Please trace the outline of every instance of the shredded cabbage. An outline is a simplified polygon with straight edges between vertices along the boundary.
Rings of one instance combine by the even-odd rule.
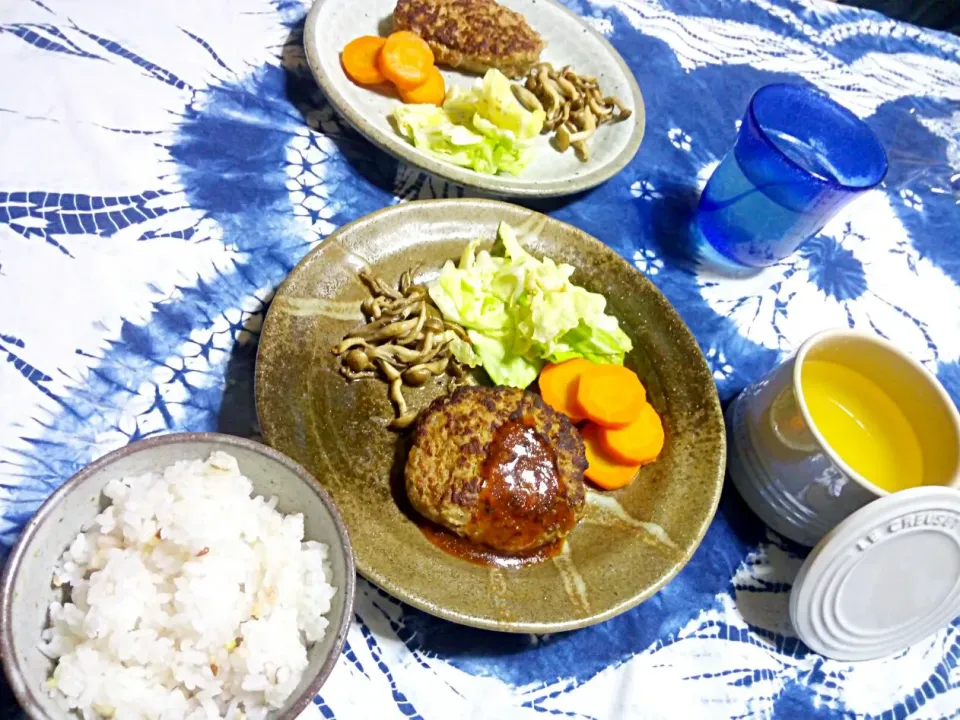
[[[430,296],[447,319],[466,328],[473,347],[464,343],[452,350],[465,365],[482,365],[496,384],[523,388],[533,383],[545,362],[559,362],[579,356],[600,363],[623,364],[624,355],[632,349],[632,343],[613,316],[605,314],[606,298],[570,283],[573,266],[556,263],[548,257],[538,261],[523,248],[509,224],[500,223],[495,253],[477,249],[481,241],[475,241],[466,248],[458,264],[448,260],[437,279],[428,288]]]
[[[416,147],[453,164],[487,174],[502,172],[517,174],[527,167],[535,155],[529,141],[540,133],[545,117],[543,110],[527,111],[514,97],[509,80],[499,70],[491,69],[474,87],[467,89],[455,87],[450,90],[442,108],[430,105],[400,105],[391,113],[398,132]]]

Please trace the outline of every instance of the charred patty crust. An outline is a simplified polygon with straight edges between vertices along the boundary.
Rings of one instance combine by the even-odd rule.
[[[491,68],[496,68],[509,77],[522,77],[537,63],[546,43],[529,25],[523,15],[500,5],[493,0],[399,0],[394,11],[394,24],[397,30],[410,30],[425,40],[433,51],[437,63],[475,73],[482,74]]]

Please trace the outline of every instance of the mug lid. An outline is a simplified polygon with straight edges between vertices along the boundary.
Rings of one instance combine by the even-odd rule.
[[[873,501],[843,521],[818,543],[804,563],[792,589],[789,606],[791,622],[801,640],[814,651],[832,659],[847,661],[869,660],[893,654],[939,630],[960,614],[960,490],[939,486],[924,486],[901,491]]]

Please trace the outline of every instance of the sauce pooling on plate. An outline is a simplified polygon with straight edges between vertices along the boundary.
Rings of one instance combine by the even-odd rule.
[[[433,544],[445,552],[472,563],[480,565],[503,568],[516,568],[538,563],[560,554],[564,540],[558,540],[522,554],[510,555],[460,536],[440,526],[430,523],[423,523],[420,528],[426,538]]]

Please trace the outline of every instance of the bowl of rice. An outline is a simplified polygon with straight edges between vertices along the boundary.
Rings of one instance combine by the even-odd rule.
[[[211,432],[166,435],[131,444],[100,458],[68,480],[41,507],[25,527],[6,564],[0,586],[0,648],[6,676],[20,704],[33,719],[110,718],[293,720],[311,701],[332,670],[343,647],[354,609],[355,569],[347,532],[330,497],[304,468],[263,444]]]

